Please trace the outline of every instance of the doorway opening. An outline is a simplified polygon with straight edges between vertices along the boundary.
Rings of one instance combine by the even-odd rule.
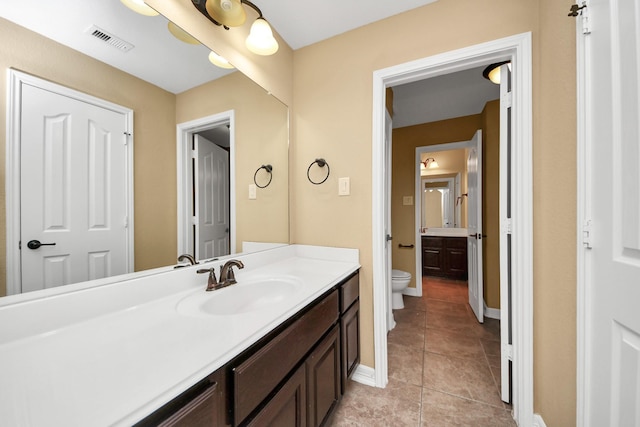
[[[234,111],[232,110],[179,124],[177,128],[178,210],[178,254],[191,254],[198,260],[227,255],[236,252],[235,190],[235,149]]]
[[[383,173],[388,166],[387,152],[385,142],[385,109],[386,88],[401,84],[460,71],[491,63],[508,60],[512,63],[513,97],[509,100],[513,114],[510,131],[515,139],[508,156],[501,154],[500,163],[501,176],[509,176],[510,212],[509,218],[518,219],[508,221],[501,216],[501,229],[508,238],[511,254],[508,260],[501,252],[501,265],[508,266],[508,273],[513,279],[512,292],[502,292],[503,297],[510,297],[510,313],[513,318],[512,332],[513,342],[504,350],[514,355],[512,367],[513,393],[513,415],[518,425],[531,425],[533,421],[533,408],[532,251],[532,178],[531,153],[532,149],[531,76],[531,33],[518,35],[449,52],[374,72],[373,81],[372,213],[374,328],[374,346],[375,368],[372,372],[367,372],[371,384],[384,388],[388,382],[387,325],[388,271],[391,267],[385,262],[389,249],[385,216],[388,207],[384,202],[389,198],[384,192],[386,178]],[[507,181],[500,179],[500,197],[507,195]],[[507,170],[508,158],[513,166]]]

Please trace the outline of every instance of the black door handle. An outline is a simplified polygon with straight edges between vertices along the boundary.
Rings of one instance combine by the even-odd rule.
[[[32,240],[28,242],[27,245],[28,248],[33,250],[37,249],[41,246],[52,246],[57,244],[55,243],[42,243],[38,240]]]

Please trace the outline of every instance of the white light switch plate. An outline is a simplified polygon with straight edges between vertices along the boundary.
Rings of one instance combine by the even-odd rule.
[[[403,196],[403,205],[413,205],[413,196]]]
[[[339,190],[338,194],[341,196],[345,196],[350,195],[350,178],[348,177],[341,177],[343,178],[339,178]]]
[[[251,200],[255,200],[257,197],[257,188],[255,184],[250,184],[249,187],[249,199]]]

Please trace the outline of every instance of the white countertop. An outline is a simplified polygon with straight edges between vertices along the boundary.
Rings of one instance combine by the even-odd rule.
[[[232,359],[253,343],[359,268],[357,250],[293,245],[257,253],[234,256],[244,262],[246,268],[236,271],[237,285],[205,294],[207,275],[196,275],[195,269],[223,264],[225,260],[94,287],[76,286],[77,290],[37,292],[7,298],[0,306],[0,426],[85,426],[132,425]],[[177,311],[176,306],[184,298],[201,293],[204,298],[216,298],[257,277],[287,277],[302,281],[305,285],[284,300],[256,310],[238,314],[217,316]]]
[[[467,228],[429,228],[424,232],[420,234],[423,236],[432,236],[453,237],[467,237],[468,232]]]

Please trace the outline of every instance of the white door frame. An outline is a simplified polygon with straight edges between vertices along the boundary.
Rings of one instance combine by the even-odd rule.
[[[415,268],[416,288],[407,288],[404,294],[418,297],[422,297],[422,285],[421,287],[422,267],[421,234],[420,230],[421,226],[421,203],[416,202],[422,199],[421,184],[422,178],[420,164],[421,158],[421,154],[426,153],[471,148],[471,141],[457,142],[445,143],[427,146],[416,147],[414,164],[416,165],[415,174],[415,212],[414,216],[415,220],[415,245],[416,249],[415,254]],[[454,211],[454,216],[457,214]],[[458,214],[458,219],[461,217]],[[456,198],[459,194],[454,196]]]
[[[193,221],[193,216],[191,212],[192,195],[191,170],[191,160],[193,156],[191,148],[193,134],[222,125],[228,124],[230,141],[229,152],[230,189],[229,193],[230,201],[230,230],[229,234],[231,255],[236,253],[236,196],[235,191],[236,187],[235,180],[235,110],[228,110],[220,113],[178,124],[176,141],[177,155],[177,227],[177,255],[190,253],[189,237]]]
[[[514,93],[513,99],[514,113],[513,121],[515,140],[512,156],[513,215],[517,220],[513,222],[512,232],[514,257],[512,267],[514,287],[513,292],[513,329],[514,333],[513,350],[513,401],[514,417],[519,426],[533,425],[533,269],[532,240],[533,236],[532,181],[532,78],[531,33],[524,33],[501,39],[440,54],[373,72],[372,165],[372,222],[374,327],[374,356],[375,368],[371,374],[373,386],[385,387],[388,381],[386,322],[386,285],[382,265],[384,261],[384,233],[383,212],[385,208],[383,195],[384,133],[385,89],[389,87],[476,67],[503,60],[511,60],[513,67]],[[501,172],[506,165],[501,164]]]
[[[134,246],[133,157],[133,110],[34,76],[12,69],[7,69],[7,99],[5,176],[6,226],[6,284],[7,296],[21,293],[22,288],[21,275],[20,232],[21,221],[20,204],[21,198],[20,163],[21,155],[20,136],[22,85],[29,85],[119,113],[125,116],[128,141],[125,155],[126,163],[126,211],[128,218],[128,225],[126,229],[126,272],[134,272]]]

